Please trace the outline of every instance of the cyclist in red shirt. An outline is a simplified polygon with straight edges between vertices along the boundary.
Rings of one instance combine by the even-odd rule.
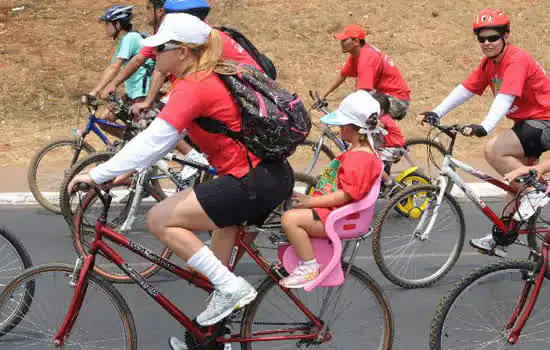
[[[340,40],[342,51],[350,54],[344,66],[336,79],[323,95],[324,99],[342,84],[348,77],[352,77],[356,78],[356,90],[362,89],[370,92],[375,91],[386,94],[390,101],[390,109],[389,113],[394,119],[399,120],[403,119],[406,115],[410,102],[410,90],[399,70],[390,57],[373,46],[365,42],[366,33],[362,27],[358,25],[347,25],[342,33],[334,35],[335,39]]]
[[[78,183],[99,184],[134,169],[148,167],[172,149],[185,128],[192,139],[209,157],[210,162],[220,172],[217,178],[180,192],[156,205],[148,214],[148,226],[150,231],[172,251],[194,269],[206,276],[215,288],[204,312],[198,315],[196,321],[203,326],[213,325],[253,300],[257,294],[254,288],[241,277],[237,277],[224,266],[228,263],[239,226],[245,222],[250,225],[260,225],[279,204],[292,195],[293,177],[292,169],[287,161],[269,161],[260,159],[229,137],[207,132],[198,126],[196,119],[206,117],[221,121],[234,132],[240,130],[242,119],[239,106],[217,73],[228,65],[220,67],[223,43],[218,32],[199,19],[188,14],[179,13],[166,16],[157,34],[144,40],[144,45],[157,48],[157,70],[177,75],[179,80],[163,110],[147,129],[139,134],[109,160],[95,168],[88,174],[80,174],[73,179],[67,188],[72,189]],[[213,230],[211,251],[192,231]],[[254,183],[249,184],[249,161],[254,169]],[[252,199],[249,193],[249,185],[255,190],[257,196]]]
[[[473,24],[473,31],[485,56],[479,65],[462,84],[457,86],[440,105],[432,111],[423,113],[416,118],[418,122],[438,123],[439,119],[458,106],[470,99],[474,94],[481,95],[489,85],[495,98],[485,119],[479,124],[470,124],[464,131],[465,136],[484,137],[495,128],[498,122],[506,116],[514,121],[514,126],[491,139],[485,146],[485,157],[492,167],[502,175],[523,166],[530,159],[538,159],[542,153],[550,149],[550,79],[545,73],[544,69],[524,50],[509,44],[510,30],[510,22],[508,16],[500,9],[487,8],[481,11],[475,18]],[[519,220],[526,219],[534,213],[537,207],[544,205],[545,197],[542,193],[532,192],[523,197],[519,210],[514,215],[514,219]],[[469,244],[483,252],[493,251],[500,256],[506,256],[504,247],[497,246],[491,234],[480,239],[472,239]],[[504,215],[508,216],[513,207],[509,205]]]

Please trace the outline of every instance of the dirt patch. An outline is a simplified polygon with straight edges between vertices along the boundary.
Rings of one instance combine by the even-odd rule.
[[[458,83],[462,81],[480,60],[481,55],[470,29],[473,16],[482,7],[477,0],[450,1],[400,0],[377,2],[358,0],[325,1],[313,0],[296,1],[292,0],[219,0],[211,2],[214,7],[209,21],[214,24],[234,26],[249,36],[259,48],[272,57],[278,68],[281,82],[306,98],[308,89],[321,90],[334,78],[345,59],[331,34],[350,22],[367,26],[369,33],[367,40],[390,55],[401,69],[413,92],[413,100],[410,115],[432,108]],[[131,2],[124,0],[2,0],[0,8],[0,132],[7,147],[0,148],[0,163],[24,167],[39,148],[53,139],[70,137],[72,129],[78,124],[82,127],[83,119],[78,119],[78,96],[92,88],[113,53],[114,42],[103,39],[103,29],[96,19],[108,5]],[[543,64],[550,59],[549,30],[546,17],[550,8],[548,0],[492,0],[491,5],[503,7],[512,18],[513,43],[528,50]],[[481,121],[488,109],[491,97],[486,95],[475,99],[446,118],[448,123]],[[483,140],[462,138],[457,147],[457,158],[480,157]],[[426,130],[417,127],[410,117],[400,123],[408,137],[425,135]],[[145,0],[136,0],[131,3],[137,5],[137,27],[141,30],[149,29],[144,25]],[[354,87],[351,81],[330,97],[332,109]],[[22,11],[12,13],[14,7],[25,7]],[[510,126],[506,121],[500,128]]]

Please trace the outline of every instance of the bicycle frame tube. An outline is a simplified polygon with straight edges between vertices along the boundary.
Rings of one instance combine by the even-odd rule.
[[[86,257],[77,282],[71,305],[61,328],[54,338],[55,344],[62,345],[65,337],[69,335],[80,310],[86,291],[86,276],[94,267],[96,254],[101,253],[116,265],[153,299],[179,322],[200,342],[213,334],[215,326],[209,327],[206,332],[195,324],[176,306],[136,271],[115,251],[102,240],[104,237],[125,248],[200,288],[208,292],[212,292],[214,288],[210,282],[198,272],[191,272],[176,265],[154,253],[145,247],[131,240],[106,226],[99,221],[96,224],[96,236],[90,247],[90,255]],[[316,339],[318,334],[292,335],[293,333],[310,329],[312,327],[300,327],[302,328],[282,329],[258,332],[249,338],[240,338],[240,336],[233,336],[229,338],[220,337],[216,339],[219,343],[232,342],[248,342],[298,339]],[[270,269],[250,247],[243,242],[245,231],[241,230],[236,244],[237,250],[244,249],[273,280],[279,281]],[[322,324],[301,302],[289,289],[280,287],[318,329],[322,329]],[[261,337],[265,335],[283,334],[287,333],[291,335]],[[232,265],[229,270],[234,270]]]
[[[487,205],[462,179],[455,171],[452,166],[456,167],[486,182],[490,183],[512,195],[518,193],[515,189],[501,181],[494,178],[462,162],[457,160],[446,154],[442,168],[442,173],[451,179],[451,183],[456,184],[477,207],[503,232],[508,232],[508,229],[502,221]]]
[[[346,151],[348,147],[342,139],[334,134],[334,132],[327,126],[325,126],[323,130],[327,137],[335,143],[338,147],[341,152],[342,152]]]

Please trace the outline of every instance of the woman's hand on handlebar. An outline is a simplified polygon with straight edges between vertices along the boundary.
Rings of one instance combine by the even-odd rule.
[[[536,171],[537,175],[537,179],[541,179],[540,178],[543,174],[539,171],[538,170],[537,166],[523,166],[521,167],[516,169],[504,175],[504,178],[510,182],[521,176],[528,175],[532,169],[533,170]]]
[[[73,178],[67,187],[68,192],[71,193],[75,191],[76,191],[76,187],[81,183],[83,183],[87,184],[92,187],[96,185],[94,181],[89,174],[85,173],[81,173]]]

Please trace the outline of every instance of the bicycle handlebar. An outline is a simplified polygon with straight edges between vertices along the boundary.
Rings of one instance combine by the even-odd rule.
[[[537,171],[533,169],[531,169],[528,174],[521,176],[520,176],[513,180],[525,186],[530,186],[534,187],[537,191],[544,192],[546,192],[548,186],[547,184],[542,182],[537,179]]]

